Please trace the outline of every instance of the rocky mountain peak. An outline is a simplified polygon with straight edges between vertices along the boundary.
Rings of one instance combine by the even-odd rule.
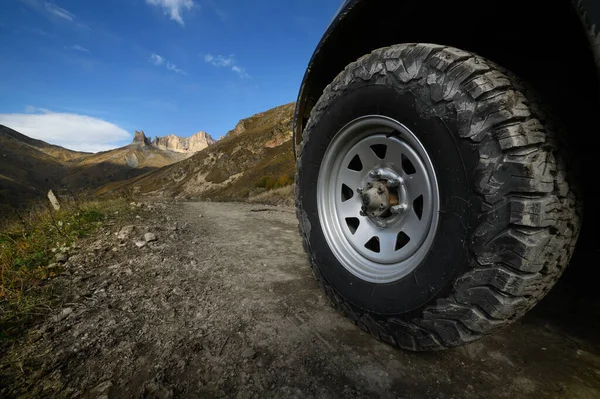
[[[215,143],[215,140],[206,132],[201,131],[191,136],[184,139],[173,134],[163,137],[155,137],[152,143],[155,147],[166,150],[185,153],[194,153],[202,150]]]
[[[134,138],[132,143],[136,143],[142,145],[151,145],[151,143],[150,139],[146,137],[144,132],[142,131],[138,131],[136,130],[134,134]]]
[[[244,120],[240,120],[234,129],[230,131],[226,134],[227,137],[236,136],[237,136],[245,132],[246,130],[246,121]]]
[[[192,154],[202,150],[215,143],[216,141],[207,133],[203,131],[198,132],[191,136],[186,138],[179,137],[174,134],[170,134],[163,137],[156,137],[152,140],[146,136],[144,132],[136,130],[132,144],[137,144],[143,146],[151,146],[159,149],[181,153],[187,153]]]

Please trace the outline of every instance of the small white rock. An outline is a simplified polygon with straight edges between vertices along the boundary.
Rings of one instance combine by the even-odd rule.
[[[140,240],[136,240],[135,243],[136,246],[140,248],[144,247],[146,245],[146,241]]]
[[[63,252],[60,252],[56,254],[55,257],[56,262],[60,263],[64,263],[68,260],[68,256],[67,254]]]
[[[117,238],[122,240],[128,238],[131,233],[135,230],[135,226],[133,225],[127,225],[129,226],[124,226],[119,232],[117,236]]]
[[[60,321],[64,319],[70,315],[73,311],[73,309],[71,308],[65,308],[61,310],[61,312],[56,316],[55,317],[55,321]]]
[[[145,241],[148,242],[156,241],[157,239],[156,235],[152,233],[146,233],[144,236]]]

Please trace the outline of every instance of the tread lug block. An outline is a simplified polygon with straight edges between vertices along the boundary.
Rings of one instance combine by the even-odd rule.
[[[554,188],[555,160],[553,155],[535,148],[527,147],[504,155],[487,159],[483,159],[478,171],[480,178],[478,186],[478,192],[484,195],[488,203],[496,203],[505,196],[513,192],[521,193],[542,194],[552,193]]]
[[[500,234],[486,245],[479,247],[477,259],[478,263],[482,265],[490,265],[498,263],[503,263],[515,269],[528,273],[539,272],[543,266],[543,260],[539,257],[552,237],[549,231],[537,229],[512,228]]]
[[[512,198],[509,203],[510,209],[510,223],[516,225],[532,227],[547,227],[556,225],[561,214],[561,204],[557,196],[550,195],[540,198]]]
[[[475,307],[467,304],[455,303],[450,303],[448,302],[444,305],[437,305],[434,309],[433,307],[428,309],[424,312],[424,318],[427,320],[434,320],[440,318],[444,318],[457,321],[463,324],[468,330],[480,334],[488,332],[504,324],[502,320],[498,320],[492,319]]]
[[[366,81],[369,81],[374,75],[378,74],[385,75],[386,73],[386,69],[382,63],[375,63],[377,64],[365,65],[360,65],[356,70],[355,68],[354,74],[356,77]]]
[[[420,324],[426,328],[435,331],[445,345],[451,347],[475,341],[480,338],[479,334],[470,331],[459,322],[454,320],[442,319],[436,318],[438,319],[426,319],[421,321]]]
[[[487,64],[479,62],[474,58],[471,58],[450,68],[445,76],[444,83],[442,84],[443,98],[444,100],[448,101],[461,94],[461,91],[465,89],[462,86],[463,83],[476,74],[480,74],[489,70],[489,66]]]
[[[496,136],[499,141],[501,149],[504,150],[538,144],[546,142],[546,135],[544,131],[544,127],[538,119],[531,119],[524,122],[511,124],[503,127],[497,130]]]
[[[508,226],[521,226],[527,228],[544,228],[556,226],[563,224],[559,219],[564,216],[561,210],[564,207],[558,197],[551,195],[541,197],[534,196],[528,197],[523,196],[504,198],[498,203],[493,206],[484,205],[485,214],[482,219],[483,223],[477,228],[472,237],[472,242],[474,246],[481,247],[492,241],[496,236],[508,228]]]
[[[512,317],[517,313],[527,307],[527,301],[522,297],[509,297],[502,294],[498,291],[490,287],[481,286],[471,288],[457,292],[455,295],[457,302],[471,304],[479,307],[489,318],[496,319],[506,319]]]
[[[501,88],[506,88],[510,86],[510,80],[503,74],[497,71],[491,71],[481,75],[475,76],[475,78],[470,80],[465,86],[466,89],[473,99],[477,99],[485,94]]]
[[[405,83],[417,78],[421,70],[421,68],[427,57],[433,50],[433,47],[420,46],[416,46],[406,50],[403,55],[403,64],[404,68],[396,71],[400,80]]]
[[[520,92],[513,90],[503,92],[495,93],[490,97],[480,101],[474,106],[459,110],[460,112],[458,116],[459,120],[468,123],[463,123],[458,132],[462,137],[469,138],[477,142],[495,126],[501,124],[505,124],[523,120],[531,115],[529,108],[525,105],[526,99]]]
[[[537,291],[537,284],[542,282],[542,276],[538,274],[529,274],[517,273],[501,266],[489,268],[476,269],[461,276],[455,281],[454,286],[456,291],[460,291],[479,286],[492,286],[501,292],[511,296],[517,296],[534,295]]]
[[[461,50],[455,49],[451,49],[447,48],[442,51],[438,52],[431,57],[429,61],[429,65],[434,69],[439,72],[445,72],[451,66],[457,62],[466,60],[472,57],[472,54]],[[437,75],[439,73],[431,72]]]

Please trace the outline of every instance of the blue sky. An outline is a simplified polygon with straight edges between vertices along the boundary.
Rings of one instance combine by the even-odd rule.
[[[238,120],[282,104],[295,101],[304,71],[314,49],[342,0],[73,0],[0,0],[0,92],[0,122],[25,134],[77,150],[99,151],[127,144],[132,138],[134,130],[143,130],[151,137],[171,134],[188,136],[202,129],[217,138],[234,127]]]

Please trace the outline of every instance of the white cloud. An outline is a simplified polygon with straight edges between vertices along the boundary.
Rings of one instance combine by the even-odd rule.
[[[186,72],[178,68],[177,67],[176,65],[169,62],[168,61],[166,67],[167,69],[179,74],[186,75]]]
[[[246,78],[250,76],[245,72],[245,69],[238,66],[234,66],[230,69],[238,74],[241,78]]]
[[[205,54],[204,57],[205,61],[217,67],[228,67],[232,66],[235,62],[235,58],[234,55],[226,56],[219,55],[215,56],[211,54]]]
[[[58,17],[66,19],[70,21],[72,21],[75,19],[75,15],[65,9],[60,7],[53,3],[47,2],[45,2],[45,9],[50,13]]]
[[[72,46],[66,46],[65,48],[68,50],[72,50],[86,53],[91,54],[90,50],[89,50],[86,48],[79,45],[74,45]]]
[[[155,65],[162,65],[164,61],[164,58],[161,56],[154,53],[152,53],[149,58],[149,61]]]
[[[155,6],[159,6],[163,8],[165,15],[169,15],[170,19],[178,23],[183,26],[184,22],[182,18],[182,13],[184,9],[191,10],[195,5],[193,0],[146,0],[147,4]]]
[[[128,132],[116,125],[98,118],[83,115],[64,113],[56,113],[49,110],[37,108],[32,106],[26,106],[26,112],[42,112],[40,113],[10,114],[0,114],[0,123],[30,137],[38,139],[74,150],[95,152],[108,150],[127,143],[132,137]]]
[[[249,77],[244,68],[238,65],[234,55],[224,56],[220,55],[204,54],[204,61],[216,67],[222,67],[230,69],[243,79]]]
[[[171,71],[182,75],[187,75],[187,73],[183,70],[179,68],[174,64],[158,54],[152,53],[149,58],[149,62],[157,66],[160,66],[166,63],[166,68]]]

